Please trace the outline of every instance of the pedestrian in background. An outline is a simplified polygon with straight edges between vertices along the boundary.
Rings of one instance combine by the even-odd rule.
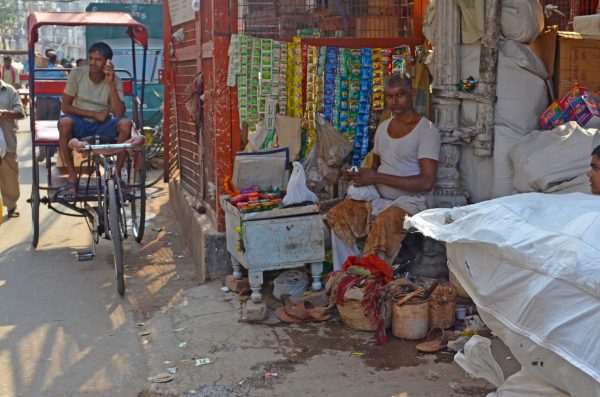
[[[59,120],[61,104],[60,99],[61,95],[52,95],[50,96],[38,96],[35,102],[36,120]],[[56,70],[41,71],[35,72],[36,79],[56,79],[65,78],[67,75],[62,65],[58,64],[56,51],[47,51],[46,54],[48,58],[48,64],[47,69],[54,69]]]
[[[19,95],[15,88],[3,80],[0,80],[0,125],[6,144],[6,153],[0,162],[0,193],[2,196],[3,205],[7,208],[9,217],[15,217],[19,216],[19,212],[17,208],[17,204],[20,194],[18,175],[17,146],[17,120],[25,118],[25,112]]]
[[[17,89],[21,87],[20,78],[20,73],[18,69],[12,64],[12,57],[9,55],[5,55],[3,58],[3,66],[0,73],[0,77],[3,81]]]

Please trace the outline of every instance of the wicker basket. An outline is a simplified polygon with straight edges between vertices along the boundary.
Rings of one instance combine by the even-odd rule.
[[[363,307],[361,301],[355,300],[346,300],[343,305],[336,305],[337,309],[344,324],[352,329],[359,331],[367,331],[372,332],[377,331],[377,324],[372,322],[365,316]],[[392,310],[391,299],[385,302],[382,315],[384,319],[384,325],[386,329],[391,327],[392,319]]]

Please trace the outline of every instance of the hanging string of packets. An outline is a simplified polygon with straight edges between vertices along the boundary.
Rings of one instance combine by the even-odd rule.
[[[412,72],[414,61],[409,45],[392,48],[355,49],[307,46],[299,36],[287,43],[241,35],[232,35],[230,47],[227,86],[237,86],[240,123],[247,123],[252,132],[258,122],[263,122],[268,134],[260,149],[267,149],[278,144],[274,127],[276,113],[303,118],[303,127],[307,134],[307,154],[316,140],[316,114],[322,113],[326,121],[330,123],[347,139],[355,143],[351,162],[356,166],[365,158],[369,145],[369,130],[376,126],[379,114],[384,108],[383,78],[393,72]],[[469,89],[469,85],[463,80],[463,88]]]
[[[369,124],[370,106],[372,91],[372,49],[365,48],[361,50],[361,60],[362,64],[359,97],[357,108],[357,120],[355,130],[355,134],[352,162],[353,166],[360,166],[368,151],[369,139]],[[353,109],[352,104],[350,109],[352,114]],[[351,97],[354,95],[351,92]]]

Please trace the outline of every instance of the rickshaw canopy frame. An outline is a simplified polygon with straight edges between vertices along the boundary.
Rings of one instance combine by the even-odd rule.
[[[132,40],[146,49],[148,45],[148,33],[147,29],[144,25],[137,21],[129,14],[125,12],[32,12],[28,18],[28,30],[29,34],[28,47],[30,51],[34,49],[35,43],[39,40],[38,29],[43,26],[49,25],[70,26],[123,26],[128,28],[127,33]]]

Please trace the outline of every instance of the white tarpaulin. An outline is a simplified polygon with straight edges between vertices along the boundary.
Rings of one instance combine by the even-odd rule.
[[[484,321],[508,346],[525,370],[572,396],[600,396],[600,344],[598,340],[600,322],[600,196],[578,193],[555,195],[528,193],[483,202],[473,205],[450,209],[433,209],[422,212],[407,220],[405,227],[415,227],[428,237],[446,242],[450,269],[474,301]]]

